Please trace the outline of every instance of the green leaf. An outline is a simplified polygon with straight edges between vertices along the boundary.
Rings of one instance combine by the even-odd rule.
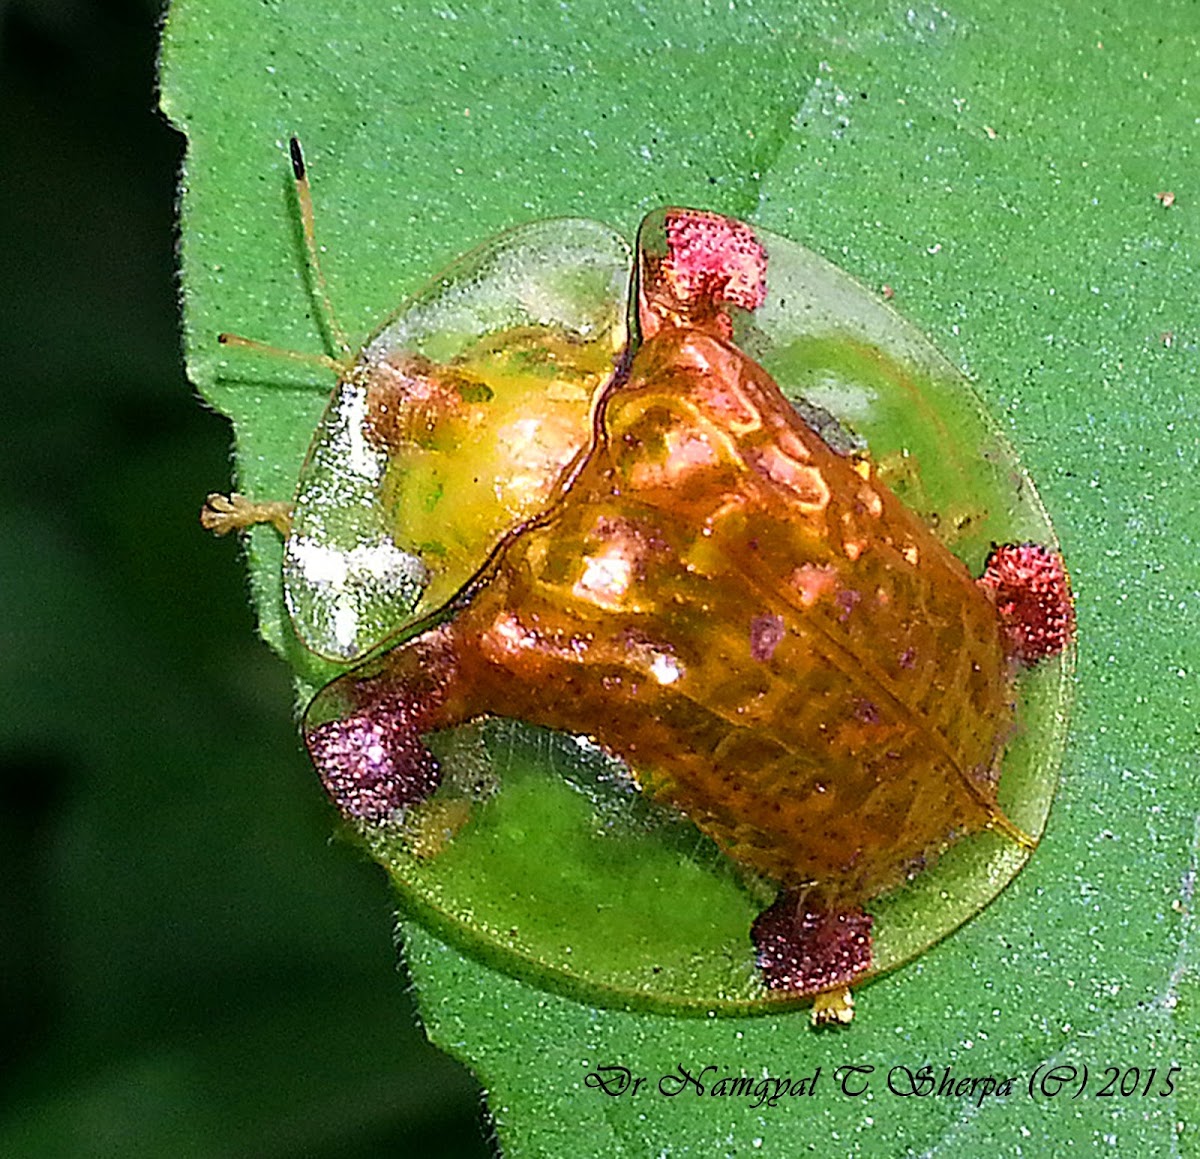
[[[225,329],[300,350],[320,351],[282,147],[294,132],[307,146],[330,293],[343,323],[360,340],[432,272],[505,226],[565,213],[606,220],[629,235],[644,211],[663,203],[697,204],[750,219],[811,246],[870,285],[894,287],[896,306],[973,375],[1041,488],[1074,575],[1079,615],[1078,710],[1048,833],[1030,865],[987,911],[919,960],[861,990],[856,1022],[845,1032],[813,1034],[804,1014],[736,1018],[672,1017],[591,1008],[489,969],[408,922],[406,944],[429,1034],[483,1079],[502,1142],[512,1154],[766,1153],[1047,1153],[1087,1140],[1133,1155],[1194,1148],[1195,1085],[1167,1097],[1096,1098],[1106,1067],[1194,1067],[1197,1018],[1192,895],[1198,849],[1195,702],[1199,600],[1193,515],[1200,502],[1192,401],[1198,355],[1195,304],[1200,290],[1194,111],[1188,87],[1197,48],[1193,8],[1183,3],[1047,11],[1029,0],[979,1],[968,17],[930,6],[857,5],[851,14],[810,2],[701,7],[692,3],[453,6],[288,3],[224,7],[211,0],[176,3],[163,40],[164,108],[189,133],[182,234],[189,371],[208,399],[235,420],[239,488],[261,499],[288,496],[330,384],[298,365],[219,354],[212,336]],[[659,1094],[658,1076],[710,1065],[731,1075],[820,1076],[815,1094],[754,1108],[752,1098]],[[1006,1099],[904,1098],[887,1090],[888,1070],[924,1065],[1019,1080]],[[253,537],[250,560],[263,634],[281,650],[290,648],[279,596],[279,548],[266,531]],[[1088,1064],[1091,1086],[1081,1099],[1030,1097],[1025,1082],[1045,1063]],[[608,1097],[584,1078],[607,1064],[649,1079],[637,1094]],[[870,1095],[844,1097],[833,1074],[841,1064],[875,1066]],[[291,658],[310,682],[321,672],[292,647]]]

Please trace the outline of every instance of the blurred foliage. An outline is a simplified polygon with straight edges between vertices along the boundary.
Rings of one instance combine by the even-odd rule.
[[[154,110],[155,5],[128,0],[29,1],[3,10],[0,103],[0,333],[5,399],[0,475],[0,1022],[0,1154],[7,1156],[270,1156],[487,1155],[476,1088],[468,1074],[424,1042],[395,959],[384,876],[328,837],[331,820],[297,742],[287,673],[256,639],[235,544],[205,537],[195,518],[205,492],[228,478],[228,424],[197,406],[180,363],[173,248],[175,184],[183,143]]]

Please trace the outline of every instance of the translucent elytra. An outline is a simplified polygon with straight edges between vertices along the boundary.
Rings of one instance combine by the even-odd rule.
[[[584,688],[594,728],[584,719],[574,736],[529,726],[550,699],[564,695],[561,671],[549,668],[546,698],[520,700],[498,686],[479,707],[511,705],[526,721],[486,719],[442,733],[430,741],[447,774],[441,789],[395,824],[363,828],[412,907],[449,935],[522,972],[613,1000],[737,1010],[787,999],[765,992],[748,951],[746,930],[792,865],[869,906],[876,918],[874,971],[891,968],[946,934],[995,895],[1027,859],[1027,851],[996,831],[980,831],[946,848],[933,868],[923,868],[931,838],[920,835],[908,856],[869,864],[838,880],[833,860],[759,854],[771,805],[768,780],[752,786],[753,810],[729,796],[725,829],[695,814],[697,796],[673,791],[655,767],[623,767],[594,744],[616,720],[642,737],[667,709],[627,677],[595,671],[611,688]],[[595,449],[585,416],[607,378],[603,359],[571,361],[562,321],[527,318],[458,344],[431,330],[427,348],[388,327],[383,359],[416,377],[448,381],[446,373],[406,361],[414,355],[484,383],[503,400],[523,350],[591,377],[577,427],[565,421],[562,458],[535,457],[518,504],[502,500],[477,524],[474,462],[491,454],[485,490],[501,496],[513,471],[510,451],[494,452],[499,420],[411,450],[411,416],[401,439],[368,439],[379,458],[360,505],[378,522],[344,539],[351,549],[379,547],[381,528],[414,567],[407,579],[398,570],[399,613],[384,606],[344,638],[358,652],[451,598],[514,530],[528,525],[502,555],[495,575],[480,575],[466,617],[496,613],[467,637],[482,644],[498,630],[515,648],[544,630],[554,608],[520,601],[511,586],[532,570],[557,568],[574,594],[623,614],[653,616],[645,642],[621,626],[626,649],[644,647],[645,685],[680,693],[706,662],[704,643],[733,654],[743,609],[742,646],[761,662],[788,659],[787,669],[759,693],[742,687],[723,708],[712,699],[718,673],[697,684],[707,711],[763,713],[764,762],[772,737],[879,721],[878,703],[847,703],[835,665],[784,645],[789,623],[762,594],[745,591],[710,558],[722,534],[710,515],[693,527],[683,498],[658,527],[677,558],[688,557],[676,591],[646,587],[642,606],[630,607],[631,561],[590,549],[585,521],[602,511],[610,522],[629,517],[628,494],[646,487],[637,457],[569,466]],[[1055,541],[1032,485],[964,380],[924,338],[845,275],[795,243],[758,231],[769,252],[768,298],[753,314],[734,315],[733,342],[766,370],[830,449],[820,478],[851,511],[860,485],[881,480],[897,498],[895,545],[901,556],[948,548],[945,578],[928,581],[954,618],[953,583],[966,594],[991,541]],[[1044,828],[1061,752],[1069,660],[1063,657],[981,692],[980,720],[993,711],[1007,736],[998,806],[1017,827],[1036,837]],[[912,683],[926,689],[970,681],[970,670],[999,664],[944,646],[894,646],[890,663],[913,668]],[[674,395],[648,355],[633,370],[642,395],[614,396],[598,436],[620,444],[644,415],[621,416],[624,403],[671,411]],[[414,652],[401,649],[327,689],[310,712],[310,729],[348,713],[360,691]],[[358,411],[335,399],[330,412],[362,431],[367,386],[352,380],[338,390],[364,393]],[[801,583],[818,601],[828,565],[796,557]],[[572,284],[570,255],[539,255],[536,267]],[[854,814],[837,814],[838,768],[830,768],[830,824],[853,829]],[[421,495],[446,502],[447,524],[421,523]],[[684,811],[657,808],[634,791],[630,774]],[[448,530],[456,535],[456,564],[434,579]],[[904,621],[923,588],[895,584]],[[333,493],[308,496],[300,504],[324,519]],[[988,626],[972,616],[962,630],[989,649]],[[318,437],[310,464],[336,442],[336,421]],[[786,554],[794,528],[785,527],[762,543]],[[882,563],[875,598],[906,565]],[[818,689],[831,693],[826,720],[808,708]],[[450,278],[429,293],[430,311],[456,288]],[[547,393],[515,390],[542,417]],[[473,372],[480,346],[488,349],[490,378]],[[814,772],[808,798],[814,808],[826,788]],[[779,558],[762,573],[778,583],[788,558]],[[622,307],[615,295],[604,315],[619,319]],[[688,811],[727,853],[692,827]],[[922,758],[898,748],[917,774]],[[967,655],[967,670],[939,669]],[[609,625],[600,619],[588,629],[593,639]],[[689,623],[669,627],[676,608]],[[699,620],[712,609],[711,633]],[[427,470],[425,453],[443,456]]]
[[[335,660],[353,660],[443,603],[465,584],[506,531],[544,508],[563,470],[587,442],[592,399],[611,373],[615,354],[622,344],[630,251],[625,241],[602,224],[564,218],[519,227],[466,256],[410,301],[373,337],[331,397],[300,475],[284,563],[285,599],[297,635],[314,653]]]

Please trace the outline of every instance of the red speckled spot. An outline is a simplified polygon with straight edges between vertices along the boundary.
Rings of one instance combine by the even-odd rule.
[[[1027,543],[1018,545],[1001,545],[994,548],[978,584],[994,592],[997,610],[1003,623],[1009,656],[1022,663],[1029,664],[1062,651],[1074,636],[1075,614],[1069,580],[1061,555],[1037,544]]]
[[[755,919],[750,937],[756,948],[758,964],[768,988],[811,994],[850,983],[870,965],[872,952],[871,917],[858,907],[832,911],[819,908],[798,899],[796,893],[787,893]]]
[[[766,291],[766,253],[752,229],[744,223],[716,214],[690,210],[669,212],[664,222],[669,251],[661,272],[678,299],[685,302],[700,299],[725,302],[753,311],[764,302]]]

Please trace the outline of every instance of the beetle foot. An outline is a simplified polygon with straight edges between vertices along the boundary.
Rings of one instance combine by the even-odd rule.
[[[995,603],[1003,625],[1008,653],[1011,659],[1026,665],[1061,652],[1074,637],[1075,613],[1069,579],[1061,555],[1039,544],[1025,543],[1018,545],[996,545],[989,556],[984,573],[977,583],[994,593]]]
[[[815,996],[811,1013],[811,1019],[813,1027],[835,1023],[847,1026],[854,1018],[854,1001],[852,993],[847,986],[835,990],[823,992]]]
[[[841,909],[824,907],[812,894],[801,891],[787,891],[755,920],[750,934],[757,951],[757,962],[768,988],[774,991],[792,991],[800,995],[821,994],[826,991],[846,991],[849,983],[869,968],[872,960],[871,917],[858,906]],[[821,999],[822,1010],[832,1010],[838,1003],[832,995]],[[848,1021],[849,1017],[836,1016],[839,1021]],[[830,1013],[823,1016],[826,1021],[835,1015]]]
[[[729,306],[752,312],[765,301],[767,253],[750,226],[719,214],[696,210],[675,208],[658,211],[644,219],[639,236],[640,259],[638,316],[642,339],[650,339],[665,325],[712,331],[726,342],[732,338],[733,324],[728,312]]]
[[[222,536],[236,530],[243,530],[258,524],[272,524],[284,539],[291,533],[292,505],[284,502],[267,502],[257,503],[236,492],[231,492],[228,496],[218,493],[210,494],[200,514],[201,525],[207,530],[217,535]]]

